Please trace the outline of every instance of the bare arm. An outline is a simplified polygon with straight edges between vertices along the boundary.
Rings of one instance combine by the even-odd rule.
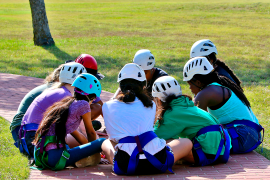
[[[84,135],[79,132],[80,131],[75,130],[75,131],[70,134],[77,140],[75,141],[78,141],[81,145],[84,144],[88,143],[88,141]]]
[[[91,116],[91,112],[87,112],[89,113],[86,113],[83,115],[82,116],[86,131],[89,143],[90,142],[91,142],[95,140],[96,140],[96,133],[92,125]]]
[[[208,98],[210,97],[206,96],[208,95],[202,92],[199,92],[195,98],[194,101],[195,105],[196,105],[200,108],[206,111],[207,111],[208,103]]]
[[[99,105],[103,106],[103,104],[102,100],[101,100],[96,103],[101,104]]]
[[[195,104],[196,105],[200,108],[206,111],[207,111],[207,107],[210,107],[215,106],[223,102],[223,92],[221,87],[217,86],[208,86],[198,93],[194,100]]]

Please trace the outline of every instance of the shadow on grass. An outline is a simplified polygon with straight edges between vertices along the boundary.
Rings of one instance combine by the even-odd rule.
[[[54,46],[42,46],[42,48],[46,50],[52,54],[59,60],[63,60],[65,62],[67,60],[75,60],[75,58],[67,53],[58,48],[56,45],[52,45]]]

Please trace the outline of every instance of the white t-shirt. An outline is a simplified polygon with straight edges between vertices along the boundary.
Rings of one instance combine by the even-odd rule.
[[[134,102],[126,103],[116,100],[112,100],[107,102],[103,104],[102,110],[106,128],[106,130],[109,136],[109,139],[117,143],[121,139],[128,136],[136,136],[144,133],[148,131],[153,131],[154,129],[153,127],[154,123],[156,110],[156,106],[153,101],[153,107],[146,108],[140,100],[137,97]],[[165,140],[157,138],[155,138],[147,144],[145,146],[143,149],[153,155],[155,154],[164,148],[166,144]],[[131,155],[136,146],[136,143],[118,143],[115,148],[120,149],[126,152]],[[144,155],[140,155],[140,159],[144,159],[145,157]]]

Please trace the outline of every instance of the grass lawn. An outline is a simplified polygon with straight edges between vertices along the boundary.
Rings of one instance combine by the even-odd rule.
[[[51,32],[56,44],[54,47],[34,47],[33,38],[30,6],[28,0],[0,0],[0,72],[10,73],[43,78],[58,65],[66,60],[74,59],[82,53],[92,54],[98,60],[99,70],[107,77],[101,82],[103,90],[114,92],[117,87],[117,74],[124,64],[131,62],[136,51],[143,48],[150,49],[156,59],[156,66],[162,68],[177,79],[182,86],[184,93],[191,94],[187,86],[182,80],[182,70],[184,65],[189,59],[189,51],[194,42],[201,39],[211,39],[216,45],[218,49],[218,57],[226,62],[242,80],[246,94],[252,105],[252,109],[266,130],[263,155],[270,159],[270,134],[268,121],[270,117],[270,38],[270,5],[269,0],[236,0],[182,0],[130,1],[103,0],[98,2],[91,0],[60,0],[56,1],[50,0],[45,0],[48,19]]]
[[[14,141],[10,132],[9,128],[9,124],[4,118],[0,117],[0,179],[27,179],[30,170],[28,166],[28,159],[22,155],[20,153],[16,147],[12,145],[13,141]]]

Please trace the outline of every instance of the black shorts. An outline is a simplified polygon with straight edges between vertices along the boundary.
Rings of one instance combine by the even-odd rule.
[[[194,165],[197,166],[199,165],[199,157],[195,149],[194,148],[193,146],[192,151],[195,163]],[[216,155],[204,153],[207,159],[213,159],[214,160]],[[212,164],[215,164],[221,162],[221,161],[223,157],[223,155],[220,155],[217,160]]]
[[[139,159],[139,162],[137,167],[135,171],[135,174],[140,175],[152,174],[156,174],[161,173],[161,171],[157,169],[146,159]],[[130,157],[128,153],[119,149],[114,158],[115,161],[117,161],[117,164],[120,169],[124,172],[126,173],[127,171],[129,161]],[[166,147],[154,155],[163,165],[166,161],[167,156],[166,151]]]

